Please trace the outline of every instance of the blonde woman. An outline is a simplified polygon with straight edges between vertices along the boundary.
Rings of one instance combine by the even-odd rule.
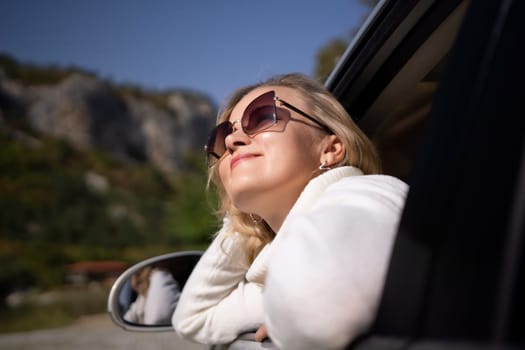
[[[131,277],[131,286],[137,293],[137,297],[124,315],[124,320],[131,323],[150,325],[165,325],[169,323],[180,296],[180,290],[178,284],[174,279],[171,273],[165,269],[152,266],[147,266],[140,270]]]
[[[299,74],[289,74],[272,78],[262,83],[240,89],[234,93],[222,112],[206,146],[211,184],[215,186],[220,198],[223,226],[197,265],[186,285],[172,320],[175,329],[180,335],[198,342],[213,344],[230,342],[243,332],[258,330],[257,339],[268,337],[281,349],[309,349],[342,348],[370,325],[375,314],[395,233],[408,186],[396,178],[380,174],[380,162],[372,143],[358,128],[335,98],[319,83]]]

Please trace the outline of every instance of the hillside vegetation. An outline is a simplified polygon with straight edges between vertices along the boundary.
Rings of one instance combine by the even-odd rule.
[[[0,271],[0,300],[14,290],[28,287],[51,288],[64,284],[64,268],[67,264],[83,260],[121,260],[132,263],[152,255],[190,248],[203,248],[216,230],[216,220],[212,214],[214,200],[206,194],[206,167],[201,150],[202,140],[182,140],[176,135],[204,135],[214,122],[215,110],[207,98],[196,93],[174,91],[164,92],[146,91],[130,86],[116,86],[78,70],[23,65],[4,55],[0,60],[0,262],[4,266]],[[89,125],[79,132],[70,124],[67,135],[58,131],[61,121],[77,112],[63,109],[59,103],[68,103],[69,94],[56,95],[67,84],[76,84],[74,91],[82,91],[80,104],[88,106],[76,120],[80,126]],[[150,137],[147,133],[153,122],[157,130],[172,129],[171,135],[155,134]],[[169,101],[175,95],[188,115],[182,115]],[[147,110],[138,124],[132,105],[140,105],[140,111]],[[106,113],[113,100],[119,107],[119,115]],[[114,131],[104,139],[95,133],[110,128]],[[87,142],[79,143],[70,135],[81,134]],[[164,144],[152,144],[155,138],[166,137]],[[46,114],[34,112],[42,105],[47,105]],[[162,167],[162,156],[173,164]],[[46,126],[36,117],[51,120]],[[120,144],[127,142],[134,147],[120,148]],[[91,83],[86,89],[82,84],[85,80]],[[49,95],[58,101],[51,103]]]

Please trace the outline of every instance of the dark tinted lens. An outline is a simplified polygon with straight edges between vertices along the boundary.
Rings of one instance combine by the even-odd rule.
[[[228,135],[232,133],[232,126],[230,122],[226,121],[216,126],[212,131],[209,136],[208,141],[206,145],[206,151],[209,163],[213,162],[213,158],[218,159],[224,154],[226,150],[225,139]]]
[[[248,135],[261,131],[275,124],[276,122],[274,95],[274,91],[270,91],[253,100],[247,107],[244,112],[241,122],[243,130]]]

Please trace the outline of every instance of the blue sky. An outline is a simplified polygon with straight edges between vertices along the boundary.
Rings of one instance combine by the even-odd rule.
[[[130,83],[153,89],[187,88],[209,94],[218,105],[236,88],[259,81],[275,74],[297,72],[313,75],[316,51],[331,39],[338,37],[349,39],[352,31],[370,10],[357,0],[294,1],[272,0],[259,1],[247,0],[91,0],[87,1],[59,0],[0,0],[0,52],[9,54],[19,61],[50,65],[67,66],[72,65],[92,71],[100,77],[119,83]]]

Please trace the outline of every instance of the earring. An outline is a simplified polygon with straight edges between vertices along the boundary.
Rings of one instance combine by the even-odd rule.
[[[251,213],[249,215],[251,219],[252,220],[254,225],[255,225],[259,224],[262,220],[259,216],[259,218],[255,215]]]
[[[320,170],[329,170],[332,168],[327,166],[326,167],[327,161],[325,160],[324,159],[323,163],[320,164],[319,169]]]

